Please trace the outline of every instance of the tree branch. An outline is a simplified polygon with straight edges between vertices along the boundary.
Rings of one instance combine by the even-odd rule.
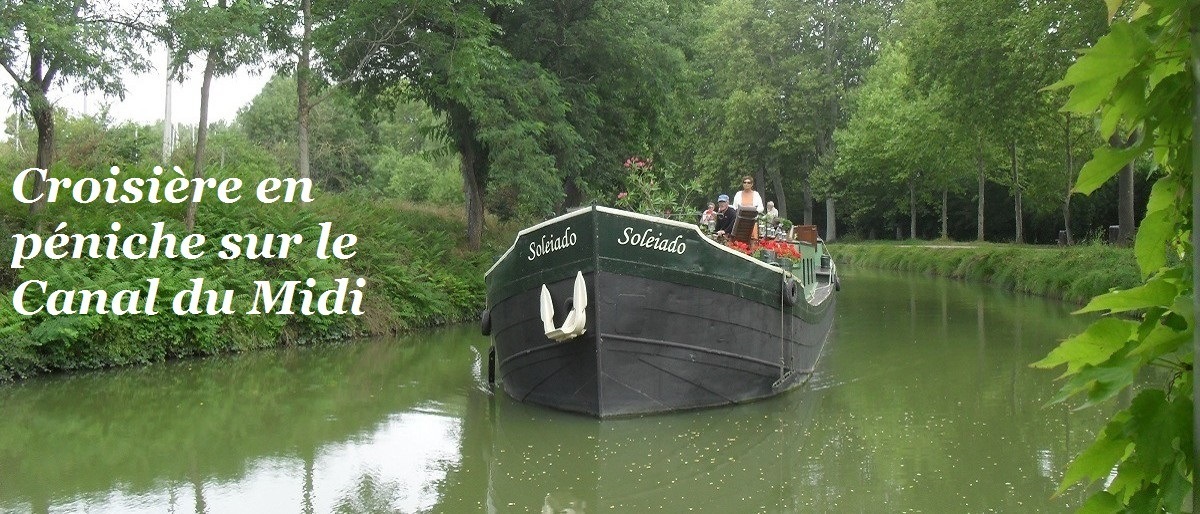
[[[12,79],[17,83],[18,87],[24,89],[26,81],[18,75],[18,73],[12,68],[8,62],[4,61],[0,61],[0,64]]]
[[[404,16],[400,18],[380,37],[369,41],[366,51],[353,70],[339,80],[335,80],[332,85],[311,101],[308,106],[310,110],[327,100],[342,82],[350,81],[360,75],[380,48],[395,46],[402,46],[412,41],[412,37],[400,44],[389,44],[385,42],[392,38],[399,29],[406,26],[407,21],[415,15],[416,10],[412,9]]]
[[[57,74],[59,70],[57,67],[51,67],[49,71],[48,71],[39,85],[43,93],[47,93],[49,90],[51,85],[54,78]]]

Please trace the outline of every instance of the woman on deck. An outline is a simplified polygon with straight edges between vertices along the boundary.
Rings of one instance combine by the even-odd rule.
[[[742,177],[742,190],[735,193],[732,204],[738,210],[752,208],[761,214],[764,210],[764,206],[763,201],[758,192],[753,189],[754,182],[753,178],[747,175]]]

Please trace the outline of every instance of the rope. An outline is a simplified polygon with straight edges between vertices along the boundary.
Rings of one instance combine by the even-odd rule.
[[[780,340],[781,344],[780,355],[780,381],[784,380],[786,367],[785,353],[786,345],[786,339],[784,329],[785,319],[786,315],[785,310],[787,307],[786,297],[787,293],[787,272],[783,270],[781,274],[780,317]]]

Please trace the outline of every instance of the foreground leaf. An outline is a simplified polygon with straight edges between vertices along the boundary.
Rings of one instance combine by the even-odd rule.
[[[1131,322],[1108,317],[1096,321],[1084,332],[1066,340],[1043,359],[1031,365],[1040,368],[1052,368],[1065,363],[1069,366],[1063,376],[1074,374],[1086,365],[1098,365],[1108,360],[1112,355],[1123,347],[1138,326]]]
[[[1143,275],[1147,276],[1167,264],[1167,257],[1168,243],[1176,236],[1176,229],[1174,221],[1176,215],[1170,210],[1160,210],[1147,213],[1137,231],[1134,248],[1136,258]]]
[[[1124,166],[1146,151],[1144,144],[1140,144],[1129,148],[1121,149],[1109,147],[1099,147],[1094,150],[1092,159],[1087,162],[1081,169],[1073,191],[1078,193],[1089,194],[1096,190],[1111,178]]]
[[[1080,514],[1108,514],[1121,512],[1122,506],[1120,502],[1110,493],[1102,491],[1094,495],[1088,499],[1078,512]]]
[[[1127,453],[1131,442],[1117,435],[1125,430],[1123,425],[1128,416],[1120,419],[1115,419],[1108,424],[1093,444],[1083,451],[1069,466],[1060,485],[1056,494],[1060,494],[1072,485],[1081,481],[1090,484],[1099,479],[1108,476],[1111,471]]]
[[[1100,295],[1094,298],[1084,307],[1075,313],[1083,313],[1105,311],[1116,313],[1137,310],[1163,305],[1169,305],[1179,292],[1177,286],[1165,280],[1157,279],[1140,286],[1125,290],[1120,290]]]

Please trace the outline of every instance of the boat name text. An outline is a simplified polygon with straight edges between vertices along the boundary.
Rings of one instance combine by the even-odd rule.
[[[553,237],[548,239],[546,234],[542,235],[540,241],[535,241],[530,243],[528,260],[531,261],[538,257],[575,245],[577,241],[577,235],[571,232],[571,227],[567,227],[561,236]]]
[[[622,245],[637,246],[648,248],[664,252],[682,254],[686,251],[686,244],[682,240],[682,235],[677,236],[673,239],[667,239],[660,233],[657,235],[652,235],[653,229],[647,229],[642,233],[633,233],[634,229],[631,227],[626,227],[623,232],[617,243]]]

